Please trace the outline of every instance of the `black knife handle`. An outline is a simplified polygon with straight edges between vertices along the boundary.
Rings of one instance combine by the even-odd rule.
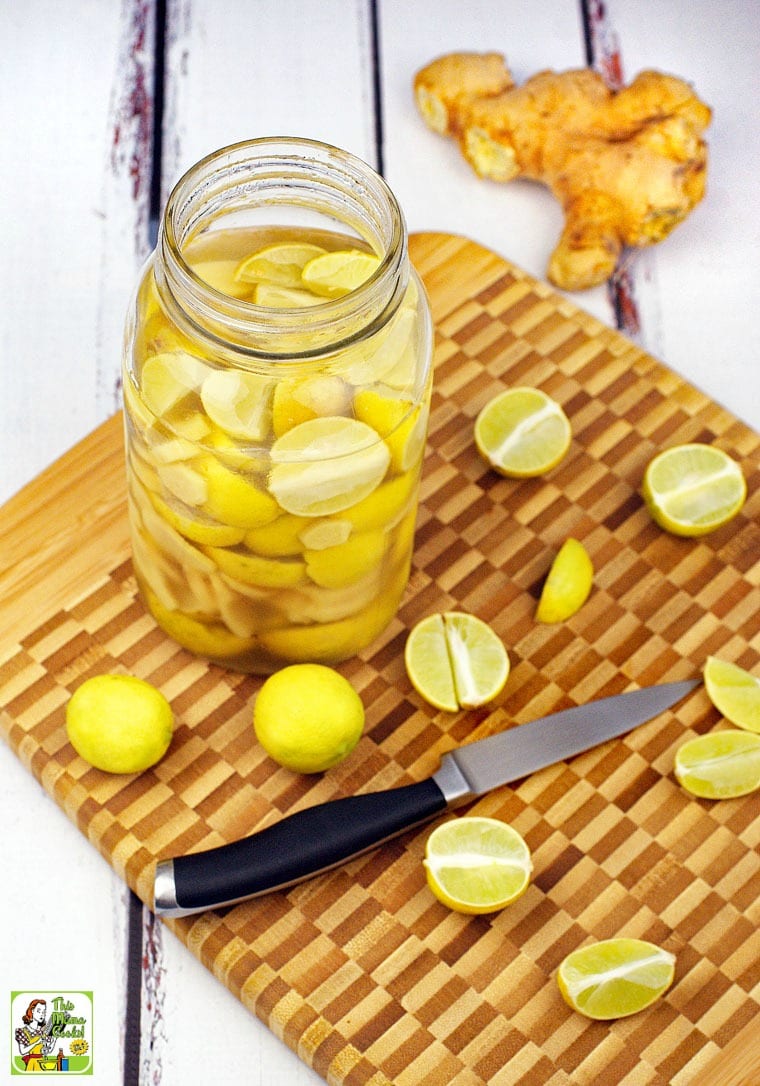
[[[159,862],[156,873],[155,910],[157,914],[179,916],[224,906],[277,889],[286,887],[341,864],[414,826],[424,823],[447,808],[447,801],[432,777],[417,783],[390,790],[362,794],[328,802],[299,811],[248,837],[220,847]]]

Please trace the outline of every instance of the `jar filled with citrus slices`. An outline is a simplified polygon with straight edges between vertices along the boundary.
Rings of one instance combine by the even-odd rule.
[[[423,287],[409,263],[404,217],[389,187],[368,165],[344,151],[311,140],[283,138],[254,140],[222,149],[194,165],[177,184],[167,202],[155,251],[148,261],[128,314],[123,382],[133,566],[142,597],[158,624],[183,647],[227,666],[263,674],[295,661],[341,662],[369,645],[393,619],[408,580],[431,391],[432,327]]]

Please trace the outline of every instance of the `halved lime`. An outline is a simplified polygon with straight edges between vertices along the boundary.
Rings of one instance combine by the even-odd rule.
[[[455,911],[467,914],[482,914],[497,911],[514,902],[525,892],[530,882],[532,867],[530,851],[522,836],[511,826],[497,819],[475,816],[464,816],[442,823],[427,838],[424,863],[428,885],[439,901]]]
[[[660,453],[649,462],[643,479],[642,492],[649,513],[658,525],[673,534],[690,537],[706,534],[729,522],[742,508],[748,491],[740,465],[720,448],[700,443],[677,445]]]
[[[531,477],[547,473],[562,460],[570,445],[572,433],[570,423],[560,405],[539,388],[520,387],[503,391],[489,401],[480,412],[476,420],[474,433],[477,449],[486,461],[502,475],[518,477]]]
[[[487,624],[475,616],[462,612],[429,615],[415,625],[409,635],[405,647],[405,665],[410,681],[421,697],[437,708],[452,712],[485,704],[497,696],[505,685],[509,672],[509,658],[503,643]]]

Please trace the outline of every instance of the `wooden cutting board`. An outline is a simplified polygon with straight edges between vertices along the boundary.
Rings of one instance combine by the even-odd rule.
[[[150,905],[155,859],[234,840],[299,807],[347,794],[400,785],[430,775],[445,749],[563,707],[645,684],[696,676],[710,653],[757,671],[760,653],[760,437],[631,343],[493,254],[462,238],[426,233],[411,238],[412,257],[429,290],[437,329],[435,390],[412,579],[398,618],[371,648],[342,667],[367,705],[367,731],[353,755],[322,778],[294,776],[268,760],[252,739],[251,704],[261,681],[195,660],[158,630],[137,599],[129,557],[120,417],[108,421],[6,505],[0,518],[0,728],[19,757],[138,895]],[[685,738],[723,726],[701,687],[675,710],[617,740],[478,800],[469,810],[507,820],[524,835],[533,853],[536,877],[525,896],[495,916],[466,918],[444,909],[426,889],[421,860],[429,827],[410,833],[332,873],[229,910],[170,922],[171,928],[214,974],[330,1083],[405,1086],[612,1084],[744,1084],[760,1082],[760,860],[760,795],[714,804],[682,792],[672,776],[674,751]],[[110,777],[86,766],[66,741],[63,707],[86,677],[114,669],[135,673],[157,684],[172,701],[178,725],[168,756],[140,777]],[[513,670],[503,694],[488,711],[440,714],[420,700],[406,679],[402,653],[407,630],[424,614],[458,607],[491,623],[509,648]],[[644,467],[656,450],[685,441],[713,442],[741,461],[749,486],[748,504],[732,524],[699,541],[676,539],[653,526],[638,493]],[[553,975],[566,953],[593,939],[623,934],[650,939],[677,954],[676,982],[666,997],[645,1013],[610,1024],[590,1022],[563,1005]],[[574,442],[563,464],[545,479],[509,482],[486,468],[473,447],[472,426],[479,408],[500,388],[539,385],[563,404],[573,424]],[[577,616],[559,626],[538,626],[533,617],[540,584],[557,549],[569,534],[584,541],[596,565],[595,591]]]

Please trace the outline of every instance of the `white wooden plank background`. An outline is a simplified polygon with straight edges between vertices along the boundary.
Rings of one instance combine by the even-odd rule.
[[[156,10],[161,0],[27,0],[0,4],[2,159],[0,182],[3,245],[0,264],[0,502],[6,499],[116,408],[122,319],[141,262],[149,249]],[[441,52],[460,49],[502,50],[519,80],[542,68],[582,66],[586,61],[582,0],[414,0],[167,0],[160,193],[164,196],[183,170],[203,154],[227,142],[267,134],[302,134],[336,143],[380,166],[400,199],[411,230],[438,229],[468,235],[541,277],[561,224],[559,210],[545,191],[527,182],[501,186],[477,180],[452,146],[425,129],[414,109],[409,88],[415,70]],[[305,1086],[322,1081],[253,1018],[144,910],[141,1041],[125,1054],[130,894],[7,749],[0,746],[0,862],[7,874],[0,903],[0,974],[7,988],[83,988],[95,990],[97,1058],[94,1086],[200,1084],[239,1074],[252,1086]],[[760,428],[760,277],[757,178],[760,174],[760,6],[753,0],[609,0],[603,23],[608,47],[619,46],[627,78],[643,67],[659,67],[688,78],[714,109],[707,199],[664,244],[636,258],[632,272],[644,346],[756,428]],[[34,861],[64,872],[52,897],[23,874],[22,860],[38,840]],[[606,322],[615,321],[607,291],[601,287],[573,299]],[[9,1067],[9,1037],[0,1030],[0,1069]]]

